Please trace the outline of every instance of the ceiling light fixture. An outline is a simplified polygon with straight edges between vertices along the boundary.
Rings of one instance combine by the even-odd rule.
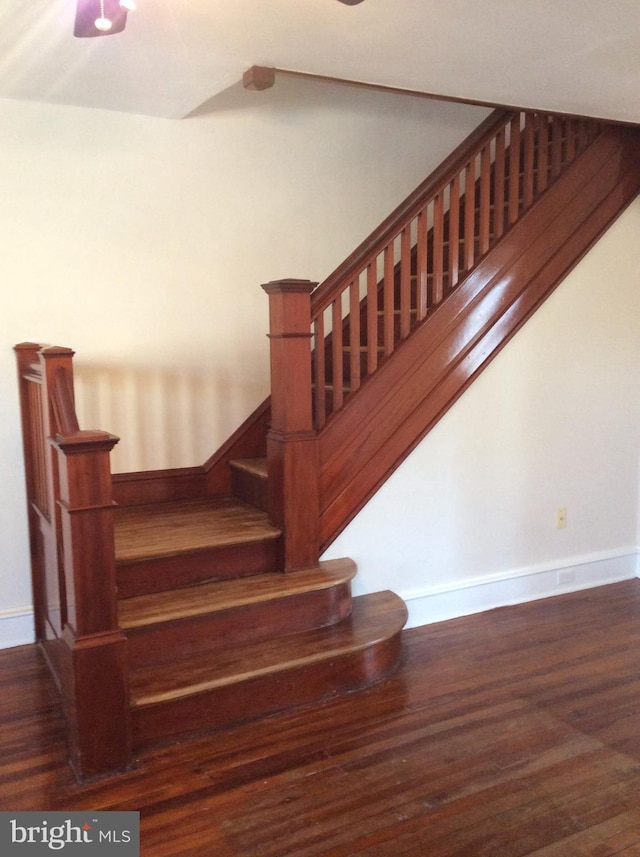
[[[74,34],[77,37],[92,37],[110,35],[123,31],[126,24],[128,12],[136,10],[136,0],[77,0]]]

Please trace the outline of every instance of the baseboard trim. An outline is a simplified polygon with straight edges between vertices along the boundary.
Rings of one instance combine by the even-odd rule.
[[[505,573],[490,575],[442,585],[409,590],[399,592],[410,612],[406,628],[415,627],[501,607],[608,584],[640,576],[640,546],[575,557],[563,561],[525,568]],[[0,611],[0,650],[35,642],[33,609],[28,607]],[[566,582],[558,582],[561,571],[565,574]]]
[[[4,649],[22,645],[31,644],[35,642],[34,620],[34,616],[32,608],[28,607],[17,608],[0,611],[0,649]]]
[[[631,547],[609,552],[603,552],[569,558],[559,562],[549,563],[442,585],[398,592],[408,606],[409,614],[407,628],[416,627],[505,606],[516,604],[640,577],[640,548]]]

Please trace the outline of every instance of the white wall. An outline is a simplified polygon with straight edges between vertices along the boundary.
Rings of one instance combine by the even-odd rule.
[[[408,601],[411,626],[636,575],[638,571],[640,422],[640,205],[638,198],[417,448],[335,542],[325,556],[349,555],[361,568],[353,590],[361,593],[391,587]],[[567,528],[556,529],[556,509],[567,508]]]
[[[282,78],[273,90],[258,94],[235,87],[183,122],[8,101],[0,102],[0,180],[4,204],[0,207],[2,308],[0,316],[0,557],[0,647],[32,640],[29,567],[16,383],[12,345],[26,340],[74,347],[81,426],[107,430],[123,437],[113,456],[114,471],[201,464],[268,393],[267,300],[259,284],[283,276],[323,279],[488,112],[482,109]]]

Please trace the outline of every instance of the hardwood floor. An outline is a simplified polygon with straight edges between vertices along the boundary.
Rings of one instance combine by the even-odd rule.
[[[640,579],[406,631],[406,663],[396,676],[367,691],[143,754],[128,774],[82,786],[74,782],[66,765],[58,701],[35,646],[0,651],[0,809],[132,809],[141,811],[142,853],[146,857],[402,857],[600,857],[640,855]]]

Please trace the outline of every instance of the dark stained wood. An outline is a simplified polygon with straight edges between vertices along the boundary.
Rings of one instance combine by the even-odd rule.
[[[0,810],[135,810],[140,811],[143,857],[284,857],[483,857],[630,857],[640,852],[640,713],[637,706],[640,695],[640,581],[636,580],[405,631],[405,663],[393,677],[367,690],[141,754],[130,772],[82,786],[75,783],[65,762],[64,733],[55,693],[35,645],[0,652]]]
[[[530,208],[422,327],[418,327],[391,361],[386,362],[350,402],[327,422],[320,434],[320,461],[321,545],[327,545],[366,502],[411,449],[556,286],[640,190],[640,149],[637,130],[612,128],[601,135]]]
[[[233,497],[218,497],[199,500],[118,508],[115,513],[115,556],[120,597],[128,597],[166,590],[207,580],[265,573],[282,567],[281,544],[281,530],[271,523],[266,513]]]
[[[233,496],[238,498],[266,512],[269,508],[268,485],[268,470],[266,457],[229,461],[232,476],[231,487]]]
[[[270,418],[270,399],[259,405],[220,448],[201,466],[117,474],[112,475],[114,500],[120,505],[143,505],[151,503],[175,501],[231,494],[233,490],[230,462],[234,460],[264,457],[266,453],[266,435]]]
[[[269,478],[269,510],[272,520],[284,530],[284,571],[295,571],[316,566],[319,556],[317,532],[318,524],[318,499],[317,440],[312,417],[310,295],[316,284],[305,280],[280,280],[264,284],[263,288],[269,297],[271,376],[271,423],[267,438],[267,454]]]
[[[170,662],[177,651],[209,650],[222,647],[229,648],[241,642],[276,637],[306,629],[331,625],[347,617],[351,609],[350,583],[355,573],[355,565],[349,559],[320,563],[319,568],[288,575],[272,573],[223,581],[212,582],[121,600],[119,604],[120,625],[126,633],[129,645],[129,661],[133,668],[147,664]]]
[[[132,506],[208,497],[206,471],[200,466],[194,467],[112,474],[112,487],[114,500],[120,506]],[[230,493],[230,488],[226,493]]]
[[[391,592],[353,598],[352,614],[336,624],[257,641],[238,642],[234,645],[199,651],[196,659],[190,651],[181,657],[179,652],[168,662],[137,668],[131,672],[134,746],[142,747],[199,730],[226,727],[271,713],[366,687],[385,678],[398,668],[402,652],[401,633],[407,617],[405,604]]]
[[[536,114],[505,115],[487,127],[485,136],[472,135],[449,165],[449,171],[435,170],[433,183],[424,185],[425,197],[414,194],[396,211],[406,213],[406,219],[390,219],[364,243],[362,256],[354,255],[351,267],[342,267],[340,277],[331,276],[313,293],[311,325],[315,335],[316,357],[313,364],[315,389],[324,391],[315,413],[315,428],[322,429],[327,419],[344,406],[368,375],[372,375],[426,316],[433,314],[463,278],[468,275],[504,233],[506,180],[514,181],[514,216],[519,216],[547,186],[549,127],[561,130],[567,120]],[[599,130],[597,123],[585,127],[573,152],[579,152]],[[524,155],[520,150],[520,124],[525,126]],[[569,161],[560,157],[559,168],[565,168]]]
[[[80,779],[124,768],[130,760],[131,737],[126,665],[126,641],[117,624],[115,572],[113,549],[113,507],[109,455],[118,438],[105,432],[80,430],[75,412],[73,385],[72,349],[57,347],[40,348],[30,342],[17,347],[30,519],[33,584],[37,634],[62,695],[71,763]]]

